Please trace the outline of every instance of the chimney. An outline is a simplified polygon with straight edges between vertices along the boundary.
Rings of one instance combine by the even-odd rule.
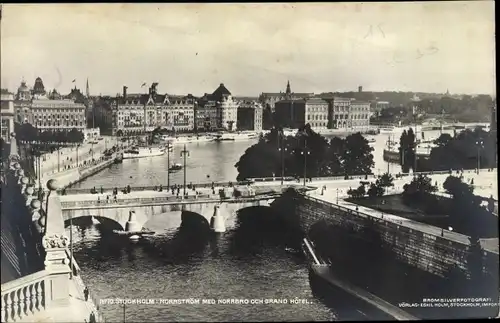
[[[123,97],[126,98],[127,96],[127,86],[123,86]]]
[[[363,87],[362,86],[358,86],[358,92],[361,93],[363,92]]]

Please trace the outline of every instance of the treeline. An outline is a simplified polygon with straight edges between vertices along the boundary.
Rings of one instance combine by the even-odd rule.
[[[57,130],[54,131],[50,130],[41,131],[36,128],[32,125],[28,123],[19,124],[15,122],[15,130],[16,137],[20,142],[29,143],[47,143],[45,144],[53,143],[73,143],[75,144],[82,143],[84,139],[84,134],[78,129],[74,128],[69,131],[65,131]]]
[[[415,150],[416,146],[415,135],[411,127],[408,132],[405,129],[400,138],[400,162],[403,172],[407,172],[411,169],[419,171],[435,171],[465,169],[488,168],[492,168],[496,167],[496,137],[494,132],[487,132],[480,128],[477,128],[473,130],[467,129],[452,136],[452,135],[445,133],[434,141],[437,147],[432,148],[428,159],[418,158],[415,162]]]
[[[261,137],[259,142],[248,148],[235,165],[238,171],[237,180],[244,180],[249,178],[272,177],[281,177],[282,171],[285,177],[308,178],[323,176],[338,176],[371,174],[371,169],[374,165],[372,148],[364,137],[359,133],[350,135],[344,139],[335,137],[329,140],[313,131],[308,124],[300,130],[296,136],[284,136],[282,129],[274,128],[267,134]]]

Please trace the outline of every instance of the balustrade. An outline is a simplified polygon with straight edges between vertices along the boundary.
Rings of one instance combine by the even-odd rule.
[[[44,270],[41,271],[4,284],[2,284],[1,298],[2,314],[2,322],[10,322],[24,320],[46,308],[45,297],[45,284],[48,273]]]

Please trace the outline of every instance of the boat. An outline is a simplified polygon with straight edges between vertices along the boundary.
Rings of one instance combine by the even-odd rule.
[[[370,146],[371,145],[376,143],[376,139],[374,138],[366,138]]]
[[[219,142],[224,141],[239,141],[257,139],[259,138],[259,134],[258,134],[254,132],[227,133],[219,132],[221,133],[217,133],[213,139],[213,141]]]
[[[378,130],[379,128],[379,133],[383,134],[384,133],[393,133],[395,129],[395,127],[393,126],[385,126],[383,127],[379,127]]]
[[[180,164],[176,163],[177,164],[171,164],[173,165],[169,167],[169,172],[180,170],[184,167]]]
[[[161,156],[165,154],[165,148],[161,147],[133,147],[133,148],[126,150],[123,154],[123,159],[127,159],[142,158],[150,157]]]
[[[210,135],[196,136],[197,135],[189,136],[175,136],[161,135],[160,140],[164,142],[168,142],[173,145],[180,144],[197,143],[204,142],[208,142],[213,141],[214,137]]]

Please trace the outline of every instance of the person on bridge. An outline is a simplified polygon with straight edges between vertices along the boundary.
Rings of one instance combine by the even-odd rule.
[[[131,188],[130,185],[127,185],[127,193],[130,193],[131,192]]]
[[[159,192],[162,192],[163,191],[163,187],[160,183],[159,190]]]
[[[89,296],[89,292],[88,287],[85,287],[84,292],[85,301],[88,301]]]
[[[103,194],[104,192],[102,185],[100,188],[100,193]]]

